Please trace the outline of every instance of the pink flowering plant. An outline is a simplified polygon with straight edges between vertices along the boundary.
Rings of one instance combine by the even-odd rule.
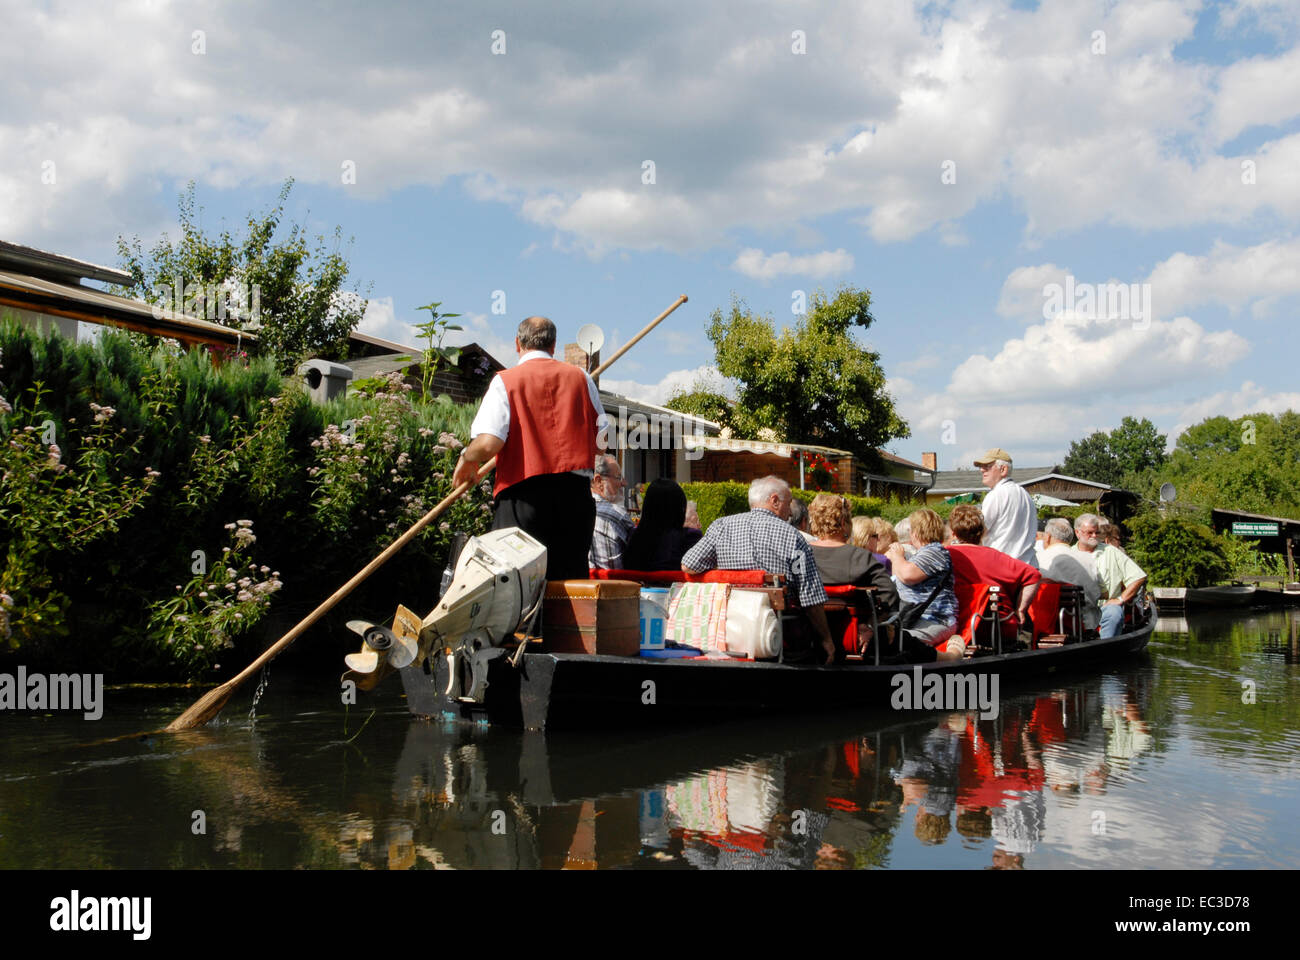
[[[55,588],[50,570],[59,563],[59,554],[74,552],[117,532],[120,523],[138,511],[147,500],[160,473],[149,466],[141,475],[126,474],[121,462],[136,450],[123,429],[115,424],[115,408],[90,402],[84,415],[89,424],[79,432],[80,450],[73,468],[64,462],[64,452],[58,441],[59,427],[46,410],[47,391],[39,381],[27,391],[29,401],[16,407],[0,395],[0,526],[6,557],[0,576],[0,636],[15,650],[26,637],[64,633],[69,598]]]
[[[252,628],[268,610],[272,595],[283,587],[279,572],[251,560],[249,552],[256,539],[251,520],[241,519],[225,525],[233,540],[209,569],[192,577],[187,583],[175,586],[175,596],[154,605],[148,627],[150,634],[164,647],[171,658],[193,677],[220,666],[217,659],[221,651],[234,646],[234,638]]]
[[[330,423],[312,445],[317,457],[308,472],[316,484],[313,500],[318,527],[337,536],[362,535],[367,548],[384,546],[407,529],[451,491],[450,479],[464,440],[440,426],[455,418],[447,415],[457,409],[450,401],[413,405],[408,395],[413,387],[396,371],[385,378],[385,386],[367,400],[351,399],[338,407],[340,423]],[[432,547],[446,541],[454,529],[475,533],[486,529],[489,489],[483,484],[455,504],[425,535]]]

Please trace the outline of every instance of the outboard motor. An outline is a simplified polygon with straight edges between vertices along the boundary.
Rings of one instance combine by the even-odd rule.
[[[423,662],[424,657],[446,657],[448,684],[445,695],[468,702],[481,702],[486,691],[488,663],[504,653],[504,645],[521,626],[531,623],[540,608],[545,586],[546,548],[519,528],[507,528],[469,539],[461,553],[449,589],[419,627],[418,643],[410,639],[409,629],[391,630],[356,620],[348,625],[364,638],[363,650],[346,658],[349,668],[367,679],[373,674]],[[401,609],[394,624],[403,628]],[[357,685],[368,689],[365,678]]]

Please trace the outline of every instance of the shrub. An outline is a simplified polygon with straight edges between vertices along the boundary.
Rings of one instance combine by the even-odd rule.
[[[294,381],[282,379],[268,361],[215,365],[204,350],[179,353],[106,330],[96,344],[77,344],[6,322],[0,328],[0,517],[0,556],[9,558],[0,577],[0,633],[28,659],[77,660],[80,669],[126,666],[132,671],[198,674],[227,640],[255,644],[284,617],[264,617],[271,590],[239,585],[247,576],[218,561],[233,517],[257,529],[257,564],[283,573],[273,604],[308,611],[450,492],[456,450],[466,437],[474,410],[446,399],[413,404],[391,385],[375,397],[314,406]],[[479,533],[488,527],[488,490],[480,484],[341,604],[336,617],[385,615],[397,601],[415,605],[430,599],[453,530]],[[210,584],[228,592],[229,583],[258,600],[212,606]]]
[[[1222,541],[1208,527],[1175,517],[1162,518],[1154,513],[1129,521],[1132,538],[1130,552],[1134,559],[1148,574],[1148,585],[1166,587],[1193,587],[1211,584],[1226,578],[1231,572]]]

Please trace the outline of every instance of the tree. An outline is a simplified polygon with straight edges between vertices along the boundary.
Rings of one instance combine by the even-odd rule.
[[[1162,467],[1166,460],[1165,448],[1167,443],[1167,436],[1158,432],[1154,424],[1148,419],[1137,420],[1130,416],[1124,416],[1120,426],[1111,432],[1109,439],[1110,453],[1114,456],[1121,475]]]
[[[853,328],[868,329],[873,322],[869,291],[844,288],[830,301],[819,291],[811,297],[809,312],[791,328],[776,330],[773,319],[752,315],[741,301],[733,299],[729,313],[714,310],[707,332],[715,348],[718,372],[738,382],[738,401],[732,413],[737,431],[753,435],[766,428],[784,441],[817,444],[849,450],[868,466],[878,464],[876,448],[893,439],[911,435],[907,424],[899,417],[887,392],[878,354],[861,346],[852,335]]]
[[[1105,432],[1097,431],[1082,440],[1072,442],[1062,467],[1063,472],[1067,475],[1109,485],[1117,484],[1121,475],[1115,457],[1110,451],[1109,437]]]
[[[1210,418],[1189,428],[1179,438],[1163,474],[1178,487],[1179,499],[1207,507],[1218,507],[1279,515],[1293,515],[1300,511],[1300,415],[1288,410],[1279,416],[1257,412],[1233,421],[1223,416]]]
[[[697,383],[691,391],[679,390],[674,393],[665,404],[667,408],[716,422],[725,429],[730,428],[734,433],[733,412],[733,403],[721,393],[704,389]]]
[[[1153,423],[1144,417],[1141,421],[1127,415],[1118,427],[1108,433],[1097,431],[1082,440],[1073,442],[1062,468],[1065,474],[1113,486],[1119,485],[1126,476],[1162,467],[1165,462],[1166,436],[1159,433]]]
[[[332,244],[319,235],[313,249],[301,224],[289,224],[286,235],[276,240],[293,180],[286,181],[273,208],[262,216],[248,215],[246,235],[238,239],[225,229],[214,239],[202,233],[200,207],[196,215],[194,182],[178,200],[181,235],[175,245],[165,234],[145,257],[139,238],[117,240],[122,268],[132,273],[133,283],[123,292],[167,308],[177,306],[186,315],[256,332],[259,351],[273,358],[282,371],[291,373],[299,361],[313,355],[342,360],[347,354],[347,338],[363,317],[367,300],[356,291],[344,290],[350,267],[340,251],[341,229],[336,226]]]

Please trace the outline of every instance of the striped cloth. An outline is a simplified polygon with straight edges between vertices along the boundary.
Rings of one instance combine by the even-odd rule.
[[[668,620],[666,627],[666,639],[702,649],[707,653],[725,653],[726,647],[727,608],[730,585],[721,583],[687,583],[673,585],[670,596]]]

